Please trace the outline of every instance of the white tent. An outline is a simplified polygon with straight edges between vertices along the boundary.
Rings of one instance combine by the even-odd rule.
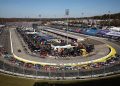
[[[0,27],[4,27],[6,25],[0,25]]]
[[[55,46],[51,44],[51,46],[55,51],[58,47],[58,49],[61,48],[72,48],[76,46],[73,46],[69,45],[61,46]]]
[[[38,32],[26,32],[26,34],[36,34]]]
[[[120,27],[111,27],[113,28],[109,28],[109,30],[114,31],[119,31],[120,33]]]
[[[107,33],[105,34],[107,35],[120,37],[120,32],[111,31]]]

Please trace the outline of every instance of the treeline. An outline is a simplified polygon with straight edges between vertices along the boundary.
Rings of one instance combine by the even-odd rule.
[[[117,14],[105,14],[101,16],[95,16],[89,18],[98,19],[103,19],[101,20],[110,19],[120,19],[120,13],[115,13]]]
[[[0,22],[2,23],[9,22],[32,22],[39,21],[39,19],[35,18],[37,19],[33,18],[0,18]]]
[[[101,21],[98,23],[102,26],[113,26],[120,27],[120,19],[114,19],[110,21]]]
[[[67,19],[65,18],[0,18],[0,23],[11,22],[33,22],[42,20],[43,21],[52,21],[57,20],[55,21],[63,20],[63,21]],[[86,19],[96,19],[107,20],[111,19],[114,20],[118,20],[114,22],[118,22],[120,19],[120,13],[116,13],[114,14],[105,14],[101,16],[85,17],[83,18]],[[73,18],[69,18],[69,20],[75,20],[77,19],[75,18],[71,17]],[[78,19],[83,19],[81,18],[77,18]]]
[[[11,22],[32,22],[41,21],[45,22],[48,21],[52,21],[56,20],[57,21],[62,20],[66,20],[66,18],[0,18],[0,23]]]

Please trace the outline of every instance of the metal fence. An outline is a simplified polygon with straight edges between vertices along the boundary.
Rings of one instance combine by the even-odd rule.
[[[89,78],[96,77],[100,77],[104,76],[103,77],[107,75],[118,73],[120,73],[120,64],[116,64],[112,66],[107,66],[106,68],[106,66],[102,68],[100,68],[96,70],[97,69],[93,70],[95,69],[87,70],[79,70],[81,69],[77,70],[64,70],[48,71],[40,70],[30,69],[25,67],[21,67],[14,64],[13,66],[13,64],[9,64],[5,62],[0,60],[0,71],[6,73],[14,75],[24,76],[26,77],[41,78],[57,79],[61,78],[64,79],[70,78],[68,79],[77,78]]]

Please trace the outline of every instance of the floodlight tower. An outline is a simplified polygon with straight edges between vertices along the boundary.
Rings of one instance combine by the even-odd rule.
[[[66,30],[67,34],[67,46],[68,44],[68,19],[69,13],[69,9],[65,9],[65,14],[67,18],[67,32]]]
[[[109,17],[109,29],[110,27],[110,13],[112,12],[108,11]]]
[[[39,19],[41,23],[41,14],[37,15],[39,16]]]
[[[37,15],[39,16],[40,24],[41,26],[41,14]],[[40,29],[42,33],[42,28],[40,28]]]
[[[82,28],[83,26],[83,19],[84,21],[83,17],[84,13],[83,12],[81,13],[82,17]]]

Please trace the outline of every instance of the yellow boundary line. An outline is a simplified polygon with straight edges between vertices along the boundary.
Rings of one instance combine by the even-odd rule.
[[[112,46],[108,45],[107,45],[110,49],[110,53],[108,55],[98,59],[84,62],[75,63],[61,64],[59,65],[70,66],[77,66],[91,63],[93,62],[94,63],[101,62],[105,62],[106,60],[114,57],[116,53],[116,51]],[[21,58],[17,56],[13,53],[14,58],[16,58],[18,60],[22,61],[26,63],[39,64],[44,66],[47,65],[52,65],[50,66],[54,65],[58,65],[60,64],[50,63],[40,62],[32,61]]]

